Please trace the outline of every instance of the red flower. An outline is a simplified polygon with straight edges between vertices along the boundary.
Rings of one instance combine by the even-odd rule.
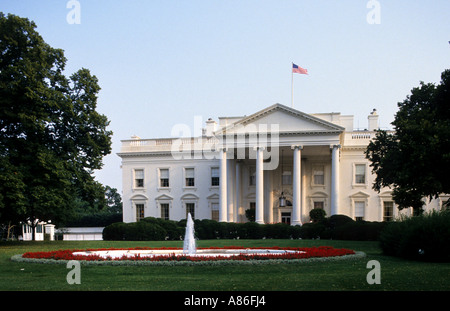
[[[196,257],[187,255],[177,256],[174,254],[163,255],[152,257],[141,256],[137,254],[132,257],[124,255],[122,257],[113,259],[114,260],[130,260],[137,261],[141,260],[160,261],[207,261],[230,260],[248,260],[291,259],[297,259],[317,257],[330,257],[347,255],[356,253],[352,250],[348,249],[338,249],[328,246],[322,246],[306,248],[296,247],[257,247],[251,248],[239,246],[226,246],[224,247],[219,247],[197,248],[200,249],[218,249],[222,248],[229,249],[265,249],[284,250],[303,251],[303,252],[276,254],[241,254],[229,257],[221,256],[206,256]],[[83,255],[73,255],[74,252],[86,251],[115,250],[150,250],[154,249],[175,250],[179,250],[182,248],[168,247],[155,248],[147,247],[135,247],[137,248],[116,249],[118,248],[77,250],[63,250],[44,252],[28,252],[22,255],[23,258],[51,259],[58,260],[74,260],[101,261],[112,260],[111,258],[105,258],[97,254]]]

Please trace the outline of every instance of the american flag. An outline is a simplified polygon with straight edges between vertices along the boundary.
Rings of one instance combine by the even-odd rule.
[[[307,69],[302,68],[295,64],[292,64],[292,72],[295,73],[304,74],[308,74],[308,73]]]

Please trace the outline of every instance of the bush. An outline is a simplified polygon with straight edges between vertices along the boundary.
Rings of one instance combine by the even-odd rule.
[[[164,240],[167,234],[166,230],[160,226],[154,223],[150,223],[145,221],[133,223],[115,223],[108,226],[104,228],[103,233],[103,240],[126,240],[130,241],[157,240]]]
[[[334,239],[344,240],[367,241],[377,241],[379,238],[379,236],[386,223],[380,222],[355,221],[353,222],[348,222],[342,225],[337,227],[334,231],[333,236]]]
[[[390,223],[383,229],[380,235],[380,246],[385,254],[395,256],[411,259],[429,261],[446,262],[450,261],[450,232],[450,211],[444,211],[438,212],[434,211],[420,216],[415,216]]]
[[[218,238],[218,234],[220,230],[218,222],[213,220],[206,219],[202,220],[196,220],[198,219],[194,220],[194,227],[196,236],[200,239],[214,239]]]
[[[219,222],[212,220],[205,219],[201,220],[195,219],[194,223],[195,237],[201,240],[216,239],[259,239],[263,238],[278,239],[296,239],[300,238],[305,239],[314,239],[318,238],[325,239],[359,240],[377,240],[382,228],[383,228],[385,223],[358,221],[356,222],[349,217],[342,215],[334,215],[330,217],[314,223],[307,223],[302,226],[291,226],[283,223],[269,224],[259,224],[254,222],[240,223],[235,223]],[[115,223],[105,228],[103,232],[103,240],[177,240],[184,238],[186,223],[186,218],[177,222],[153,217],[146,217],[140,223]]]
[[[106,226],[103,230],[103,240],[124,240],[125,238],[125,233],[127,225],[126,223],[118,222],[119,223],[114,223],[108,226]]]
[[[302,225],[300,231],[300,237],[303,239],[315,239],[323,237],[323,234],[326,228],[326,227],[323,222],[318,222],[320,223],[307,223]]]
[[[185,232],[184,228],[180,227],[177,222],[169,220],[165,220],[160,218],[148,217],[145,218],[141,220],[147,223],[151,223],[159,226],[163,228],[166,232],[165,240],[179,240],[183,237]]]
[[[277,239],[285,239],[290,238],[291,234],[290,229],[289,231],[290,225],[283,223],[276,223],[274,224],[268,224],[264,225],[263,230],[264,228],[264,235],[266,238]]]
[[[167,234],[166,230],[157,224],[143,221],[132,223],[127,224],[124,237],[125,237],[125,240],[132,241],[151,241],[164,240]]]
[[[326,216],[326,213],[324,209],[319,208],[315,208],[311,210],[309,214],[310,218],[313,223],[319,222],[324,220]]]
[[[263,226],[255,222],[248,222],[243,224],[242,224],[240,229],[240,238],[249,239],[260,239],[264,237]]]

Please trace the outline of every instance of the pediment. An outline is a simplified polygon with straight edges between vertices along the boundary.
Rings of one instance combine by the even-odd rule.
[[[259,132],[298,133],[340,133],[344,131],[343,127],[337,125],[327,121],[280,104],[276,104],[244,118],[222,129],[216,133],[220,135],[227,134],[246,134]]]
[[[159,196],[154,199],[156,200],[172,200],[174,199],[170,196],[166,194],[163,194],[159,195]]]
[[[367,193],[362,191],[359,191],[349,196],[352,198],[367,198],[371,196]]]

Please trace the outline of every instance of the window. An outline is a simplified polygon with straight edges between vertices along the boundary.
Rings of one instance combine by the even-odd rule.
[[[171,219],[169,217],[169,204],[167,203],[162,203],[160,204],[161,208],[161,219],[167,220]]]
[[[366,165],[364,164],[356,164],[355,167],[355,184],[365,184],[366,182],[366,175],[365,173],[366,169]]]
[[[43,231],[42,230],[43,226],[39,224],[39,225],[36,226],[36,233],[42,233]]]
[[[161,169],[159,170],[160,176],[160,187],[169,187],[169,169]]]
[[[134,170],[135,188],[140,188],[144,187],[144,170],[142,169],[137,169],[135,170]]]
[[[189,212],[194,220],[195,216],[195,203],[186,203],[186,220],[188,217]]]
[[[144,218],[144,204],[136,204],[136,221],[139,221]]]
[[[314,167],[313,168],[313,184],[316,185],[324,185],[324,167],[322,166],[316,166]]]
[[[292,183],[292,172],[290,171],[284,171],[282,174],[282,184],[285,185],[291,185]]]
[[[393,217],[393,209],[394,205],[392,201],[384,201],[383,204],[383,221],[392,221]]]
[[[215,167],[211,168],[211,186],[219,186],[220,184],[220,175],[219,168]]]
[[[211,217],[212,220],[219,221],[219,203],[211,203],[211,208],[212,212]]]
[[[324,201],[314,201],[314,208],[317,209],[324,209]]]
[[[186,168],[185,171],[185,186],[188,187],[193,187],[195,186],[194,169],[195,168]]]
[[[354,211],[355,220],[364,220],[364,219],[365,201],[357,201],[353,204],[355,204],[355,213]]]
[[[252,186],[256,185],[256,168],[254,166],[250,166],[249,169],[249,185]]]

